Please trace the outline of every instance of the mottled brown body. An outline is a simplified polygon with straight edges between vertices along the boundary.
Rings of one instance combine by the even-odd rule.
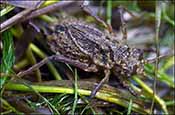
[[[119,79],[122,77],[129,77],[134,74],[138,74],[143,73],[143,55],[141,50],[139,49],[133,48],[129,48],[126,44],[122,44],[118,42],[114,42],[109,39],[110,36],[105,35],[105,33],[103,32],[91,25],[89,25],[83,22],[63,22],[59,24],[56,24],[51,27],[53,31],[53,34],[49,36],[49,38],[48,43],[52,51],[65,57],[73,61],[80,62],[78,63],[83,64],[87,65],[87,66],[83,68],[76,65],[76,66],[85,71],[92,72],[96,72],[101,69],[112,71]]]

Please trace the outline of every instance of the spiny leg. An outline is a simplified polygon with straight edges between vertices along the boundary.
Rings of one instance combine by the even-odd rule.
[[[124,41],[125,44],[127,40],[127,33],[126,22],[125,22],[123,14],[124,14],[124,8],[120,6],[119,9],[120,16],[121,24],[121,29],[123,36],[123,38],[122,38]]]
[[[67,63],[74,66],[79,68],[85,70],[89,68],[91,69],[91,67],[88,66],[90,65],[82,63],[76,60],[72,60],[63,56],[64,55],[54,55],[49,57],[48,57],[44,59],[38,63],[34,65],[28,69],[24,71],[18,73],[17,75],[20,77],[24,76],[24,75],[28,74],[33,71],[37,69],[38,68],[39,68],[48,62],[48,61],[53,60],[65,63]],[[95,68],[92,68],[93,69],[95,70]]]
[[[105,70],[105,76],[95,88],[91,93],[90,98],[93,99],[91,98],[95,97],[96,94],[99,90],[103,84],[109,80],[110,72],[110,70]]]
[[[119,78],[118,76],[119,81],[123,88],[127,89],[132,95],[137,96],[139,95],[133,90],[129,84],[123,77],[124,76],[120,76]]]
[[[83,4],[79,7],[83,8],[81,9],[90,16],[92,16],[96,21],[100,23],[106,28],[107,28],[110,33],[112,33],[113,29],[112,31],[112,26],[108,24],[97,16],[98,15],[93,14],[91,10],[87,7],[88,6]]]
[[[125,11],[133,17],[135,18],[138,16],[136,16],[126,8],[122,6],[117,7],[119,8],[120,17],[121,23],[121,29],[123,36],[123,38],[122,38],[126,44],[127,38],[127,32],[126,23],[124,19],[124,11]]]
[[[21,77],[28,74],[33,71],[39,68],[45,64],[50,60],[48,59],[52,57],[53,56],[49,57],[48,57],[44,59],[38,63],[37,63],[28,69],[24,71],[18,73],[17,76]]]

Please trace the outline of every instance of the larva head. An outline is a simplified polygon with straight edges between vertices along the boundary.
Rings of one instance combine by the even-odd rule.
[[[131,75],[138,74],[143,74],[144,68],[143,51],[141,49],[131,48],[130,48],[126,45],[122,46],[120,46],[115,53],[115,58],[114,58],[116,61],[115,71],[118,73],[120,73],[122,75],[130,77]]]
[[[140,49],[133,48],[132,50],[131,48],[130,55],[129,59],[127,63],[129,71],[130,70],[131,70],[130,73],[133,74],[143,74],[144,68],[144,62],[143,55],[143,51]]]

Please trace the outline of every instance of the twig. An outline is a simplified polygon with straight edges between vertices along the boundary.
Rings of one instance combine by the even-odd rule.
[[[72,3],[76,1],[61,1],[63,2],[59,2],[48,6],[37,10],[32,12],[31,14],[21,21],[27,21],[25,20],[31,19],[44,14],[54,11],[66,6],[71,4]]]
[[[1,24],[0,25],[0,29],[1,27],[0,33],[1,33],[9,28],[18,22],[19,22],[19,20],[23,18],[32,11],[31,9],[27,9],[17,14],[11,18],[7,20]]]
[[[156,60],[154,74],[154,80],[153,89],[154,87],[153,91],[154,89],[153,93],[153,97],[151,107],[150,114],[155,114],[154,111],[155,98],[154,98],[156,95],[156,83],[158,75],[158,71],[159,67],[158,68],[159,62],[159,57],[160,53],[159,51],[160,47],[159,38],[159,34],[161,19],[161,7],[162,3],[161,1],[157,1],[156,4],[156,15],[155,19],[156,23],[156,33],[155,37],[156,49],[156,58],[157,58]],[[166,115],[167,113],[168,115],[168,112],[166,106],[164,106],[165,104],[163,103],[162,107]]]
[[[159,48],[160,50],[159,43],[159,30],[160,26],[161,12],[161,7],[160,9],[161,5],[161,2],[157,1],[156,4],[156,15],[155,20],[156,26],[155,24],[156,28],[155,42],[156,44],[156,60],[154,74],[154,82],[153,86],[154,90],[153,88],[154,92],[153,90],[153,96],[151,105],[151,109],[150,114],[154,114],[154,108],[155,100],[154,96],[156,95],[156,87],[157,75],[158,71],[159,57],[158,59],[159,55]]]
[[[9,28],[15,24],[21,22],[31,19],[44,14],[57,10],[70,4],[74,2],[75,1],[61,1],[63,2],[59,2],[48,6],[34,11],[28,16],[26,17],[24,17],[32,11],[31,9],[27,9],[19,13],[13,17],[2,23],[0,27],[1,27],[1,29],[0,33],[1,33]],[[20,20],[21,19],[23,20]]]

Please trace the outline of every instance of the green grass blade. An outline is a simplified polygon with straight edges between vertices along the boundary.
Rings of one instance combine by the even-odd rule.
[[[6,6],[6,8],[5,8],[0,11],[0,15],[1,17],[5,15],[11,11],[16,7],[12,6],[8,5],[10,6]]]
[[[14,49],[13,38],[13,37],[10,31],[6,31],[3,33],[2,34],[3,39],[2,37],[3,48],[2,55],[3,55],[2,57],[2,61],[0,67],[0,73],[4,73],[7,74],[13,71],[11,69],[15,61]],[[0,81],[1,89],[2,87],[5,82],[7,78],[7,76],[1,76]]]
[[[74,101],[72,109],[72,114],[75,114],[75,110],[77,105],[78,97],[78,85],[77,81],[78,77],[77,70],[75,68],[75,76],[74,89]]]
[[[127,115],[130,115],[131,114],[132,106],[132,100],[131,98],[129,103]]]
[[[107,24],[111,25],[109,24],[111,24],[112,10],[112,2],[113,1],[109,0],[107,2]]]

